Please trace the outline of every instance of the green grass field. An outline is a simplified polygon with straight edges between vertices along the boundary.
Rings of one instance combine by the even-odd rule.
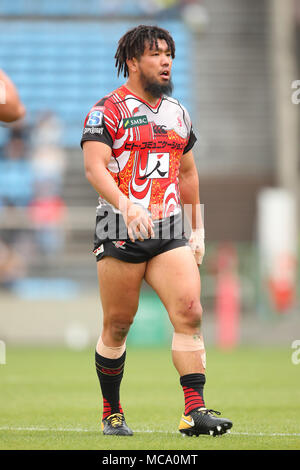
[[[171,362],[170,353],[167,349],[136,349],[128,347],[127,361],[121,396],[128,424],[135,432],[134,437],[111,437],[102,435],[99,424],[101,404],[100,391],[93,365],[94,353],[92,349],[79,352],[63,349],[47,349],[7,348],[6,365],[0,365],[0,449],[35,449],[148,450],[261,449],[300,449],[300,366],[292,363],[290,349],[241,348],[231,352],[224,352],[209,348],[207,352],[208,364],[205,398],[208,407],[222,411],[222,415],[233,420],[232,433],[219,437],[204,436],[196,438],[183,437],[176,431],[183,408],[183,396],[177,374]]]

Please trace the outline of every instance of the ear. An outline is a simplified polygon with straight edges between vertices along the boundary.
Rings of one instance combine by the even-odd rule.
[[[138,62],[136,58],[131,58],[133,59],[126,59],[126,63],[129,71],[130,72],[134,73],[137,72],[138,68]]]

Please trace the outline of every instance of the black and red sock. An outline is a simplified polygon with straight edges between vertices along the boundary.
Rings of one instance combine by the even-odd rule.
[[[126,350],[120,358],[114,359],[106,358],[100,355],[95,351],[95,361],[96,369],[99,380],[103,398],[103,414],[102,419],[106,418],[112,414],[117,413],[123,413],[123,411],[120,402],[120,386],[123,376],[126,354]]]
[[[184,394],[185,404],[185,410],[184,414],[187,416],[190,412],[196,409],[205,407],[204,397],[203,393],[203,389],[205,384],[205,375],[200,373],[194,373],[192,374],[188,374],[180,377],[180,382],[182,386]]]

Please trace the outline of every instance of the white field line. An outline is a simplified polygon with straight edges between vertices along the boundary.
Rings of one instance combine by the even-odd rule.
[[[81,433],[96,432],[100,432],[100,427],[91,429],[79,428],[65,428],[59,427],[55,428],[39,426],[18,427],[10,426],[1,426],[0,431],[25,431],[32,432],[30,431],[39,432],[70,432]],[[243,436],[266,437],[282,437],[286,436],[295,437],[300,437],[300,433],[269,433],[259,432],[255,433],[247,432],[231,432],[230,435]],[[150,433],[175,434],[179,435],[178,431],[152,430],[134,430],[135,433],[139,434]]]

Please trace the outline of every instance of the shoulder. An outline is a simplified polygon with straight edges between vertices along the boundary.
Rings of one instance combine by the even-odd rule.
[[[171,104],[169,105],[176,107],[182,111],[184,113],[188,115],[189,115],[187,108],[177,99],[173,97],[165,95],[162,97],[164,98],[162,99],[169,103]]]
[[[121,117],[120,109],[117,103],[113,97],[113,92],[98,100],[89,111],[86,117],[84,126],[90,121],[93,125],[99,124],[102,120],[107,118],[112,119],[117,122]]]
[[[105,112],[106,110],[110,110],[113,112],[118,112],[119,108],[119,100],[115,92],[116,91],[113,91],[102,98],[92,107],[91,111],[97,108],[102,108]]]
[[[178,111],[181,115],[187,127],[190,128],[191,126],[191,120],[190,115],[186,107],[177,99],[173,97],[167,96],[166,95],[162,98],[167,102],[170,103],[170,106],[174,107],[175,110],[177,107],[177,113]]]

